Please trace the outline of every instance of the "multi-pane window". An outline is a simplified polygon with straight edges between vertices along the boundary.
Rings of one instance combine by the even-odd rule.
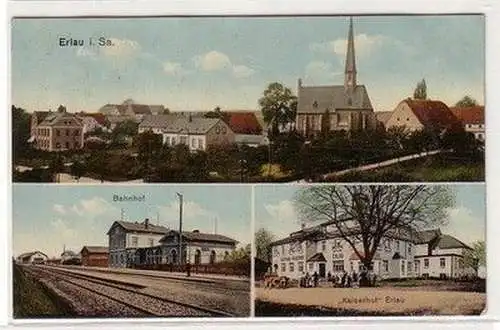
[[[424,259],[424,268],[429,268],[429,259]]]
[[[285,263],[281,263],[281,271],[284,272],[286,271],[286,264]]]
[[[138,246],[138,238],[137,236],[133,236],[131,239],[131,246],[136,247]]]
[[[386,272],[390,271],[389,270],[389,264],[388,260],[383,260],[383,270]]]
[[[343,260],[341,261],[333,261],[332,266],[333,264],[333,272],[343,272],[344,270],[344,262]]]
[[[303,272],[304,270],[304,263],[300,261],[298,263],[298,270],[299,272]]]
[[[440,266],[441,268],[445,268],[446,265],[445,258],[440,258]]]
[[[322,251],[325,251],[326,249],[326,241],[322,241]]]
[[[293,262],[290,262],[289,265],[289,270],[290,272],[294,272],[294,266],[295,266]]]
[[[149,239],[149,244],[150,246],[154,246],[154,239],[152,238]]]
[[[309,271],[312,271],[313,269],[313,263],[309,263],[308,266]]]
[[[401,273],[404,274],[405,274],[405,262],[403,261],[401,261]]]

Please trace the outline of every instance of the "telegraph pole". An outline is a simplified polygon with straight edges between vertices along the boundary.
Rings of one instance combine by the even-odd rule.
[[[181,266],[183,262],[182,243],[182,226],[183,206],[183,195],[179,193],[177,193],[177,195],[179,198],[179,261],[178,261]]]

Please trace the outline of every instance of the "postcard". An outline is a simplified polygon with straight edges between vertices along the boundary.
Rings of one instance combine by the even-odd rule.
[[[485,186],[481,184],[457,185],[356,185],[284,186],[268,185],[256,187],[255,198],[256,225],[255,246],[257,252],[255,268],[255,313],[256,317],[273,316],[301,317],[306,316],[401,316],[480,315],[486,308]]]
[[[78,183],[243,182],[427,182],[484,181],[485,104],[484,85],[485,20],[483,15],[385,15],[379,16],[146,17],[112,18],[16,18],[12,20],[12,103],[13,143],[12,174],[14,182]]]
[[[91,318],[226,317],[250,317],[250,295],[251,251],[250,186],[193,187],[179,186],[84,186],[66,186],[18,185],[14,187],[13,228],[13,316],[15,320],[43,318],[63,318],[68,319]],[[227,203],[227,195],[233,195],[231,203]]]

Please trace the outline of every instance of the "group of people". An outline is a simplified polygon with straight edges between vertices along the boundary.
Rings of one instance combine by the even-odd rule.
[[[376,276],[373,272],[369,272],[365,270],[361,270],[359,274],[354,271],[348,274],[345,270],[340,274],[336,274],[332,275],[331,272],[328,273],[326,278],[328,283],[332,283],[333,287],[355,288],[360,286],[360,283],[371,286],[375,284]],[[308,273],[306,273],[300,278],[299,283],[299,287],[317,287],[319,283],[319,274],[315,271],[312,276]]]

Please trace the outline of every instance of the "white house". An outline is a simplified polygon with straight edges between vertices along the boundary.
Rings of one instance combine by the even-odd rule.
[[[46,263],[48,259],[47,255],[39,251],[35,251],[31,252],[23,253],[16,258],[16,262],[18,263],[27,264],[31,264],[38,263],[36,264]]]
[[[91,132],[97,129],[101,129],[105,131],[107,130],[106,123],[105,125],[106,119],[106,117],[101,113],[80,113],[76,116],[78,116],[82,122],[83,126],[83,133]]]
[[[419,232],[398,230],[382,238],[371,264],[372,271],[380,278],[403,278],[420,276],[427,277],[439,277],[456,278],[472,271],[464,268],[463,258],[465,250],[471,248],[452,236],[444,235],[438,230]],[[312,274],[316,271],[322,279],[329,275],[338,275],[344,272],[359,274],[365,267],[360,261],[360,257],[344,238],[340,235],[331,222],[327,222],[314,227],[305,228],[291,234],[287,237],[272,243],[272,271],[291,278],[299,278],[307,273]],[[356,250],[361,253],[363,249],[361,243],[356,243]]]
[[[142,222],[137,222],[115,221],[112,225],[107,233],[109,237],[109,263],[110,267],[126,267],[134,262],[135,252],[138,248],[151,247],[158,245],[159,241],[168,231],[167,227],[153,225],[149,223],[149,219],[146,219]]]

